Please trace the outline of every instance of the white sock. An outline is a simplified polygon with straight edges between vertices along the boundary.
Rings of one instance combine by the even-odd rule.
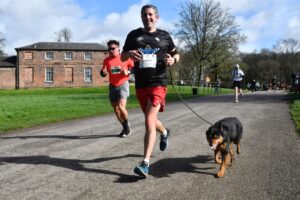
[[[163,136],[167,136],[167,131],[166,128],[162,134]]]
[[[149,162],[151,162],[147,159],[142,160],[145,162],[146,162],[146,163],[149,167]]]

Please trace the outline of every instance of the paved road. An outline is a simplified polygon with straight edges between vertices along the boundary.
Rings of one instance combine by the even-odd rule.
[[[208,125],[198,119],[180,102],[168,103],[166,112],[160,114],[160,118],[171,131],[170,145],[166,152],[160,152],[157,141],[153,154],[150,177],[146,179],[139,179],[132,171],[142,158],[143,144],[143,116],[139,109],[130,110],[130,119],[133,132],[131,136],[124,139],[116,137],[120,129],[114,116],[110,114],[105,116],[54,124],[15,132],[0,136],[0,199],[7,200],[12,199],[16,200],[25,199],[31,200],[52,199],[58,200],[109,199],[169,199],[231,199],[251,199],[255,200],[282,199],[300,199],[300,175],[299,171],[300,161],[300,141],[297,135],[288,110],[288,106],[283,93],[263,92],[262,93],[246,94],[239,104],[232,103],[232,96],[225,96],[203,97],[189,101],[189,105],[194,108],[196,112],[213,122],[228,116],[237,116],[243,124],[245,130],[241,148],[242,152],[237,158],[233,166],[227,170],[224,178],[219,179],[214,177],[219,167],[213,162],[213,153],[206,142],[205,135]]]

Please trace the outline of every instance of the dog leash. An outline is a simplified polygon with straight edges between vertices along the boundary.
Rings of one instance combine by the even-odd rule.
[[[186,107],[200,119],[205,122],[209,124],[209,125],[213,125],[213,124],[204,118],[202,117],[192,109],[182,97],[177,91],[174,85],[172,76],[171,71],[171,69],[169,70],[170,74],[171,84],[175,92],[180,99]]]

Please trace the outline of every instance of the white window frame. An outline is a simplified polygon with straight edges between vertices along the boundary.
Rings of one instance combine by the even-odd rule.
[[[54,82],[54,68],[52,67],[46,67],[45,70],[45,82],[51,83]]]
[[[64,56],[65,60],[73,60],[73,52],[68,51],[70,52],[65,52]],[[69,57],[69,55],[70,55],[70,56]]]
[[[84,82],[90,82],[88,83],[92,82],[92,68],[91,67],[88,67],[84,68]]]
[[[84,60],[92,60],[92,53],[90,52],[85,52],[84,55]],[[90,56],[87,56],[88,55]]]
[[[45,55],[45,60],[53,60],[54,58],[54,52],[46,52]]]

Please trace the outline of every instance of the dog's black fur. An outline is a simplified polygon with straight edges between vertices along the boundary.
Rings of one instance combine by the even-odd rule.
[[[221,166],[219,173],[218,171],[217,177],[221,177],[224,176],[225,168],[230,164],[229,159],[232,163],[234,159],[234,154],[232,148],[232,143],[233,143],[237,145],[237,154],[241,153],[240,152],[240,141],[242,137],[243,133],[243,127],[240,121],[235,117],[229,117],[221,120],[217,122],[209,128],[206,132],[206,134],[207,140],[209,144],[215,152],[215,162],[222,165]],[[222,161],[219,158],[221,152],[222,157]],[[231,158],[227,156],[229,156],[230,153]]]

